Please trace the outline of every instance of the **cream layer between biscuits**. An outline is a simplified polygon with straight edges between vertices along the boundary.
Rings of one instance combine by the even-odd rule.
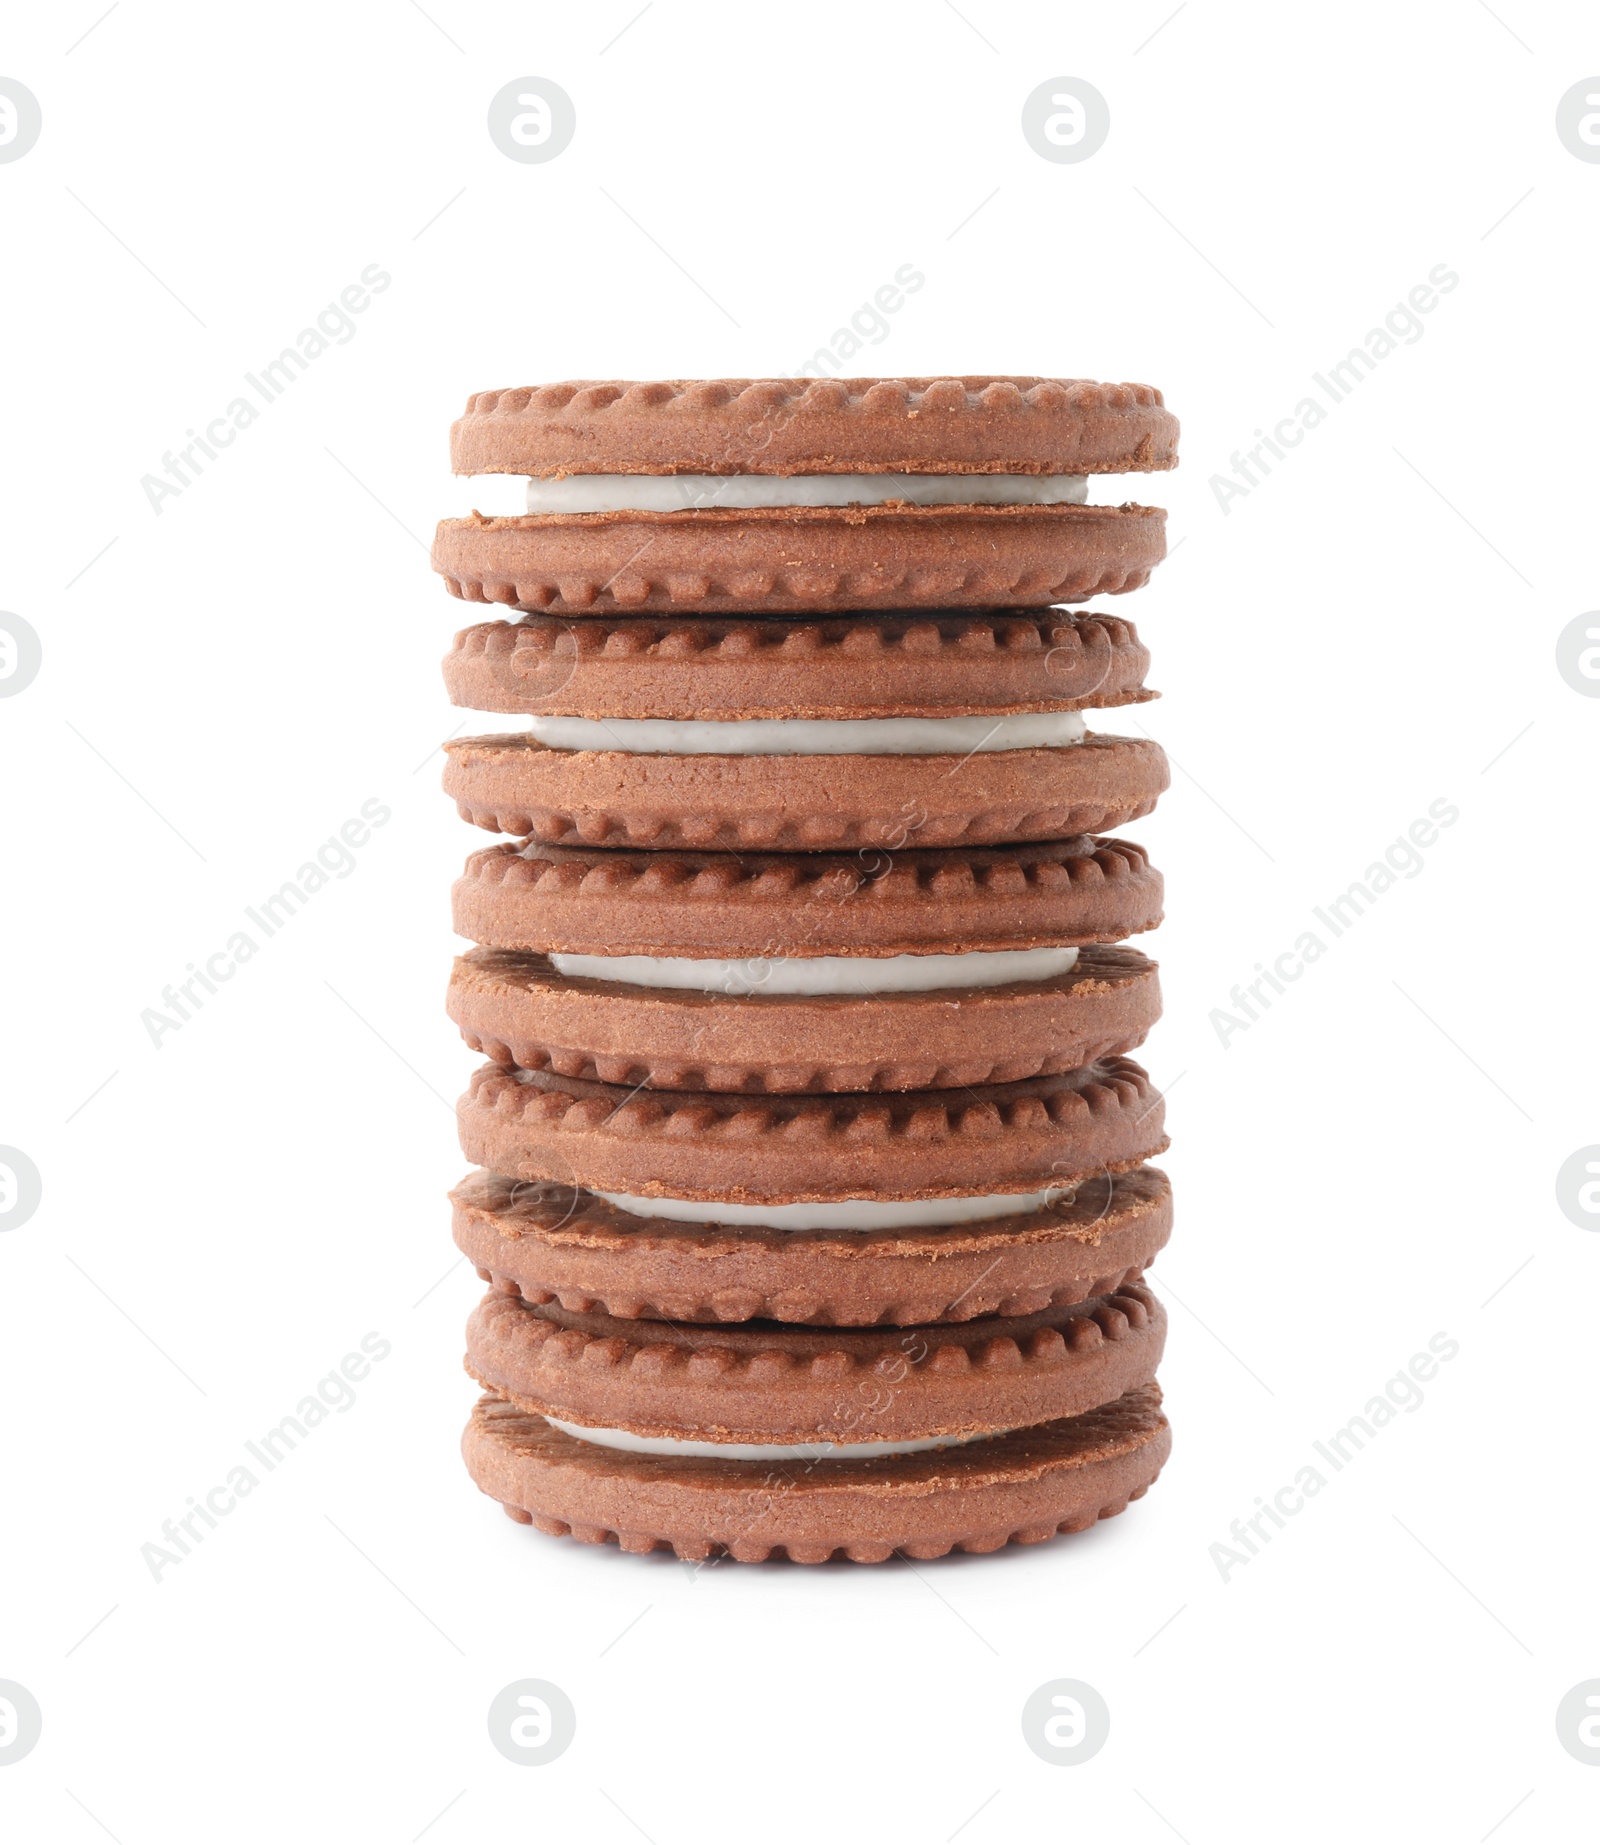
[[[626,1429],[589,1427],[546,1416],[550,1425],[581,1441],[625,1452],[655,1455],[745,1461],[809,1461],[861,1459],[923,1452],[989,1438],[1006,1431],[985,1431],[979,1434],[940,1436],[903,1441],[762,1443],[721,1443],[687,1439],[642,1436]]]
[[[922,1199],[854,1199],[755,1205],[601,1192],[596,1194],[629,1214],[687,1222],[766,1227],[791,1231],[826,1230],[871,1230],[948,1226],[1038,1210],[1073,1189],[1064,1185],[1037,1191]]]
[[[679,512],[703,509],[760,510],[765,508],[875,506],[899,503],[912,506],[1040,506],[1088,504],[1089,477],[1083,475],[851,473],[785,475],[767,474],[571,474],[546,479],[495,473],[470,475],[478,508],[491,516],[564,515],[621,512]]]
[[[641,754],[753,756],[792,755],[950,755],[965,759],[972,755],[1022,749],[1067,747],[1080,743],[1087,734],[1087,720],[1079,710],[992,715],[834,719],[789,718],[703,721],[650,718],[591,719],[573,716],[533,716],[528,720],[527,733],[552,750]]]
[[[757,995],[812,996],[984,988],[1057,979],[1074,967],[1080,950],[1070,946],[926,955],[711,958],[553,953],[548,957],[558,972],[567,976],[617,981],[641,987],[716,992],[732,997]]]
[[[711,475],[576,475],[526,481],[526,509],[529,514],[629,511],[665,512],[709,508],[748,510],[775,507],[835,507],[903,502],[912,505],[1042,505],[1087,503],[1087,477],[1070,475],[876,474],[839,473],[785,476],[753,474]]]

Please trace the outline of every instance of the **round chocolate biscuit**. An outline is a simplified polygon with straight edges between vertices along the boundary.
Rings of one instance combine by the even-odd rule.
[[[1010,1082],[1070,1069],[1136,1048],[1161,1014],[1156,963],[1132,948],[1088,946],[1064,975],[997,986],[829,995],[729,994],[561,974],[546,957],[480,947],[455,961],[446,1007],[468,1045],[501,1063],[626,1086],[768,1094],[931,1089]]]
[[[489,1064],[480,1067],[456,1108],[462,1151],[475,1163],[515,1178],[571,1183],[589,1191],[751,1205],[809,1201],[967,1197],[1039,1191],[1140,1164],[1165,1150],[1163,1099],[1138,1064],[1116,1057],[1081,1069],[1010,1084],[865,1096],[748,1096],[628,1088]]]
[[[576,473],[672,474],[965,473],[1066,474],[1160,470],[1175,467],[1178,424],[1152,386],[1024,376],[965,376],[939,379],[728,379],[645,381],[572,381],[476,393],[451,431],[451,467],[456,474],[505,473],[545,477]]]
[[[694,755],[552,748],[523,733],[449,740],[443,785],[464,818],[490,831],[594,845],[790,850],[899,844],[910,834],[927,846],[1069,837],[1119,825],[1149,813],[1170,781],[1166,755],[1154,740],[1091,734],[1070,745],[948,755]]]
[[[591,719],[653,717],[687,721],[1009,714],[1057,709],[1108,708],[1155,698],[1144,685],[1150,656],[1131,623],[1114,615],[1051,609],[982,610],[958,615],[898,611],[816,620],[781,617],[597,617],[575,621],[546,616],[480,623],[458,632],[443,669],[452,703],[482,711],[583,716]]]
[[[463,1455],[475,1483],[519,1522],[591,1543],[615,1541],[628,1552],[669,1549],[686,1561],[725,1556],[744,1563],[779,1558],[815,1564],[837,1556],[860,1562],[936,1558],[955,1550],[983,1553],[1081,1530],[1122,1511],[1154,1482],[1170,1451],[1170,1431],[1153,1382],[1088,1413],[972,1443],[915,1454],[788,1465],[675,1458],[619,1452],[584,1442],[492,1395],[479,1400],[463,1439]]]
[[[529,1183],[480,1169],[452,1192],[454,1239],[485,1280],[530,1302],[628,1319],[724,1322],[758,1319],[819,1325],[922,1325],[990,1316],[1013,1317],[1116,1292],[1140,1276],[1171,1236],[1171,1186],[1159,1168],[1139,1167],[1119,1175],[1092,1178],[1046,1207],[1008,1217],[945,1227],[864,1231],[792,1231],[638,1216],[572,1187]]]
[[[704,853],[501,843],[472,853],[452,892],[455,933],[486,946],[536,953],[680,955],[734,959],[780,955],[874,955],[989,951],[1114,941],[1156,927],[1162,919],[1163,882],[1142,847],[1127,839],[1083,837],[1005,847],[863,849],[852,853]]]
[[[918,1441],[980,1437],[1081,1414],[1153,1380],[1167,1330],[1164,1311],[1143,1283],[1131,1283],[1117,1293],[1005,1320],[990,1318],[912,1328],[782,1326],[764,1322],[708,1327],[570,1312],[491,1290],[468,1319],[466,1369],[487,1389],[525,1410],[577,1426],[670,1440],[785,1445]]]
[[[656,610],[819,614],[856,609],[1041,607],[1140,588],[1165,554],[1165,511],[1142,506],[1018,505],[914,506],[897,502],[873,506],[627,511],[450,519],[439,523],[432,549],[433,566],[458,598],[567,615],[631,613]]]

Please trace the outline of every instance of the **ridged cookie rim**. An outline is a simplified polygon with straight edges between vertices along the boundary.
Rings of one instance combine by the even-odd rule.
[[[441,667],[451,702],[458,708],[515,715],[536,713],[590,717],[653,716],[694,722],[756,718],[1005,715],[1044,710],[1108,709],[1157,699],[1161,694],[1145,684],[1150,655],[1131,620],[1105,611],[1022,608],[1007,610],[878,610],[818,618],[747,614],[559,617],[542,614],[475,623],[458,631]],[[1028,667],[1072,649],[1082,665],[1101,663],[1095,685],[1060,696],[1018,697]],[[927,694],[938,678],[954,676],[983,696],[930,698]],[[644,674],[681,682],[681,690],[664,691],[654,682],[646,710],[632,681]],[[883,675],[891,671],[907,682],[884,696]],[[757,680],[742,696],[731,694],[722,682]],[[814,677],[818,690],[808,698],[793,680]],[[781,697],[759,696],[780,675]],[[536,696],[540,674],[560,681]],[[1077,684],[1063,669],[1057,683]]]
[[[1140,1064],[1120,1056],[1076,1070],[1010,1084],[962,1089],[832,1095],[746,1096],[704,1091],[628,1090],[489,1063],[479,1067],[457,1105],[458,1130],[465,1157],[518,1178],[552,1179],[594,1190],[712,1202],[772,1204],[862,1198],[922,1199],[1031,1191],[1134,1167],[1159,1156],[1170,1144],[1163,1133],[1107,1157],[1123,1113],[1142,1103],[1127,1133],[1134,1134],[1165,1101]],[[791,1164],[836,1174],[843,1186],[819,1187],[815,1177],[786,1185],[770,1173]],[[1065,1151],[1040,1164],[1051,1143],[1069,1143],[1087,1123],[1101,1130],[1069,1166]],[[762,1144],[771,1149],[766,1190],[754,1190],[746,1181],[761,1169]],[[731,1161],[738,1178],[703,1182],[717,1160]],[[896,1178],[872,1177],[871,1162]],[[548,1171],[552,1152],[567,1170]],[[542,1168],[529,1172],[538,1147]]]
[[[858,609],[1046,606],[1141,588],[1165,555],[1165,510],[1129,503],[1122,506],[1017,506],[781,508],[472,517],[440,521],[431,547],[431,565],[457,599],[577,616],[660,611],[828,613]]]
[[[556,843],[735,851],[805,851],[898,846],[909,834],[932,846],[1028,842],[1098,833],[1148,816],[1171,784],[1166,752],[1154,739],[1092,731],[1070,746],[920,755],[682,755],[554,748],[521,731],[446,739],[441,784],[462,819],[486,831]]]
[[[1164,471],[1175,466],[1179,426],[1158,389],[1147,385],[1025,375],[952,375],[943,377],[620,380],[568,380],[473,393],[450,431],[451,467],[456,475],[501,472],[541,476],[580,472],[789,474],[822,472],[1085,473]]]
[[[992,1316],[913,1327],[732,1323],[700,1325],[577,1314],[490,1289],[468,1318],[465,1369],[481,1386],[526,1410],[583,1427],[620,1429],[644,1437],[806,1446],[822,1441],[877,1441],[989,1435],[1082,1413],[1154,1379],[1164,1346],[1168,1316],[1144,1282],[1128,1282],[1117,1292],[1002,1320]]]
[[[694,1118],[696,1138],[725,1126],[745,1145],[757,1134],[779,1130],[797,1117],[825,1118],[826,1133],[849,1133],[853,1139],[888,1137],[891,1120],[902,1134],[922,1145],[968,1131],[992,1138],[989,1122],[1032,1128],[1049,1109],[1042,1098],[1085,1097],[1087,1089],[1114,1090],[1118,1082],[1154,1089],[1145,1070],[1129,1058],[1115,1058],[1076,1070],[1004,1085],[972,1086],[959,1096],[943,1090],[782,1097],[746,1096],[704,1091],[633,1091],[617,1086],[485,1063],[473,1073],[468,1096],[491,1087],[497,1098],[513,1097],[519,1110],[566,1122],[576,1116],[580,1131],[612,1131],[633,1141],[656,1132],[671,1134],[674,1120]]]
[[[802,853],[662,851],[501,841],[470,854],[452,890],[452,918],[465,938],[523,952],[686,952],[732,958],[776,952],[855,955],[894,952],[941,952],[1123,940],[1161,925],[1165,882],[1143,846],[1122,836],[1082,836],[1014,845]],[[1111,927],[1035,928],[1006,934],[947,923],[959,907],[993,903],[996,912],[1020,899],[1044,907],[1072,901],[1086,910],[1111,887],[1132,899]],[[488,939],[485,901],[525,909],[537,904],[604,908],[606,933],[595,937],[549,932],[534,938],[519,918]],[[644,935],[621,935],[624,905],[707,913],[734,911],[742,928],[748,912],[769,919],[748,936],[706,931],[667,938],[658,923]],[[797,933],[795,912],[820,901],[837,927],[828,933],[811,917]]]

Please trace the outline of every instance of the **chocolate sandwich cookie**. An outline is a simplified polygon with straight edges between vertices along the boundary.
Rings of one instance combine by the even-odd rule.
[[[646,712],[657,718],[690,721],[920,717],[1114,707],[1157,697],[1144,684],[1150,658],[1132,623],[1114,615],[1051,609],[989,610],[958,614],[898,611],[814,620],[779,617],[595,617],[579,621],[543,616],[476,624],[459,632],[443,667],[452,702],[478,711],[629,719]]]
[[[473,852],[453,889],[453,926],[457,934],[484,945],[536,954],[745,958],[872,957],[1022,950],[1067,943],[1106,943],[1157,927],[1163,916],[1163,882],[1143,848],[1128,839],[1080,837],[1001,848],[895,849],[782,854],[643,851],[503,843]]]
[[[526,732],[449,741],[443,784],[463,817],[488,830],[558,842],[631,846],[810,850],[903,843],[908,835],[928,845],[1062,838],[1123,824],[1149,813],[1170,780],[1165,754],[1152,740],[1086,733],[1076,712],[869,721],[911,727],[914,753],[840,753],[829,747],[825,753],[722,754],[723,738],[712,739],[713,753],[680,753],[686,726],[671,724],[657,754],[652,720],[543,719],[546,741]],[[823,729],[823,720],[776,720],[783,730]],[[861,724],[840,724],[846,749],[860,737]]]
[[[1074,1068],[1136,1048],[1161,1013],[1156,963],[1131,948],[1090,946],[975,955],[845,959],[842,970],[829,956],[786,962],[698,962],[660,957],[559,957],[585,971],[564,971],[548,958],[481,947],[456,960],[446,1006],[468,1045],[501,1063],[620,1085],[769,1094],[926,1089],[1011,1082]],[[920,990],[888,986],[890,979],[913,980],[927,968],[945,983]],[[782,991],[807,976],[847,991]],[[650,983],[668,977],[679,982],[703,980],[706,988]]]
[[[1096,1174],[1126,1170],[1165,1150],[1162,1097],[1136,1062],[1114,1058],[1076,1070],[1015,1083],[870,1095],[744,1096],[622,1087],[492,1064],[481,1066],[456,1109],[462,1149],[470,1160],[513,1178],[569,1183],[669,1215],[737,1221],[741,1212],[782,1227],[875,1227],[875,1222],[950,1222],[952,1207],[973,1216],[998,1215]]]
[[[884,1561],[896,1553],[920,1561],[958,1550],[980,1553],[1082,1530],[1120,1512],[1149,1489],[1170,1452],[1170,1433],[1153,1382],[1093,1411],[981,1441],[900,1455],[773,1464],[618,1452],[572,1436],[500,1397],[481,1398],[462,1441],[464,1457],[475,1483],[519,1522],[590,1543],[612,1540],[629,1552],[671,1549],[685,1561],[727,1556],[737,1561]]]
[[[527,477],[527,513],[442,521],[432,560],[456,596],[573,615],[669,609],[708,612],[1040,606],[1138,587],[1164,553],[1164,514],[1157,508],[1084,504],[1091,475],[1166,469],[1176,464],[1177,425],[1151,387],[1049,379],[972,377],[904,380],[734,380],[568,383],[476,395],[451,432],[454,471]]]
[[[820,855],[626,854],[555,847],[497,848],[474,856],[456,889],[455,928],[484,945],[457,961],[446,1003],[467,1042],[498,1061],[621,1085],[758,1093],[916,1089],[1008,1082],[1069,1069],[1135,1048],[1160,1012],[1156,965],[1135,950],[1102,946],[1160,921],[1161,881],[1131,841],[1083,839],[1025,848]]]
[[[483,1279],[531,1303],[631,1319],[719,1322],[762,1320],[838,1326],[921,1325],[994,1316],[1010,1318],[1118,1292],[1152,1262],[1171,1234],[1171,1186],[1157,1168],[1140,1167],[1114,1176],[1096,1176],[1031,1211],[954,1225],[872,1230],[783,1230],[757,1225],[683,1221],[621,1209],[593,1193],[478,1170],[452,1192],[455,1240]]]

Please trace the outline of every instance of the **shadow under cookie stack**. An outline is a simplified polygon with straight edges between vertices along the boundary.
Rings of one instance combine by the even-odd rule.
[[[484,1389],[463,1441],[471,1477],[513,1517],[545,1532],[698,1559],[922,1559],[1080,1531],[1146,1492],[1170,1447],[1155,1378],[1166,1318],[1142,1277],[1171,1231],[1162,1100],[1130,1052],[1160,1015],[1155,964],[1124,941],[1161,921],[1162,883],[1138,845],[1102,833],[1149,812],[1169,779],[1157,744],[1087,730],[1083,711],[1145,701],[1148,652],[1121,616],[1056,606],[1139,587],[1165,552],[1160,509],[1087,503],[1093,477],[1174,467],[1178,424],[1150,387],[1055,379],[971,378],[557,384],[476,395],[451,431],[454,472],[526,478],[526,513],[443,521],[432,555],[452,594],[512,612],[460,633],[444,669],[456,705],[512,715],[527,728],[450,742],[445,784],[464,818],[507,838],[472,854],[454,892],[455,930],[477,945],[455,963],[448,1012],[484,1063],[458,1107],[462,1148],[480,1167],[453,1194],[455,1239],[490,1287],[468,1324],[467,1368]]]

